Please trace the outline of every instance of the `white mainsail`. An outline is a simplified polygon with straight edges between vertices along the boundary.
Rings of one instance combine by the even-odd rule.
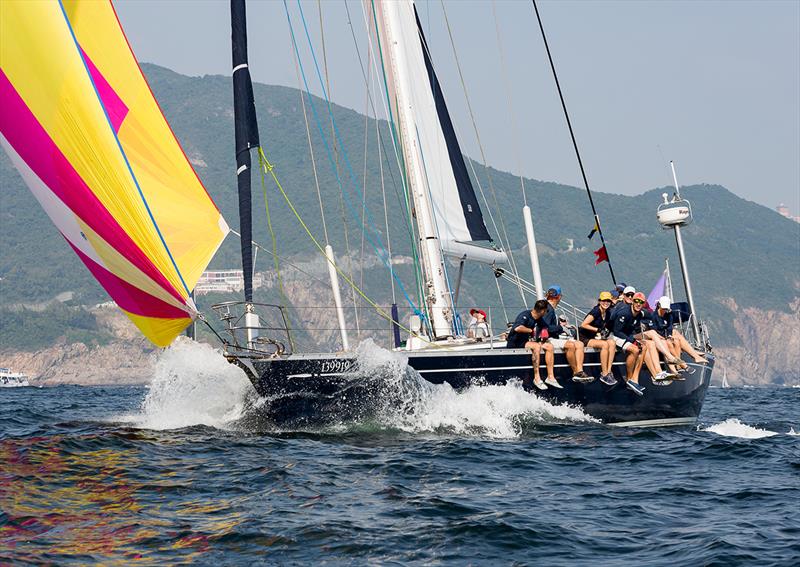
[[[393,118],[399,130],[409,189],[414,201],[416,218],[419,230],[420,250],[429,292],[427,299],[435,337],[451,335],[453,305],[442,262],[442,252],[451,256],[489,263],[504,263],[507,259],[505,252],[472,244],[478,241],[491,241],[457,141],[450,117],[435,74],[413,2],[409,0],[383,2],[366,0],[368,13],[374,10],[381,53],[385,61],[387,85]]]

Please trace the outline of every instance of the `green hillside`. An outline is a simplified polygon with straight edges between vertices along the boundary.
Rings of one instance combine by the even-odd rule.
[[[765,207],[740,198],[718,185],[687,186],[683,193],[692,203],[696,222],[683,233],[699,311],[710,320],[716,343],[735,343],[735,335],[727,323],[731,313],[721,302],[732,297],[740,305],[782,310],[795,298],[800,280],[800,226]],[[94,304],[107,298],[51,224],[3,153],[0,157],[0,184],[2,188],[0,249],[0,306],[47,301],[62,292],[75,291],[74,305]],[[165,114],[204,183],[231,226],[237,228],[233,142],[232,90],[229,78],[220,76],[187,77],[153,65],[142,65]],[[597,291],[611,285],[606,265],[595,267],[592,250],[599,246],[598,239],[586,240],[593,221],[584,190],[535,180],[525,180],[534,217],[545,282],[559,282],[568,301],[589,305]],[[670,256],[677,295],[681,288],[673,235],[660,229],[654,217],[663,187],[633,197],[599,193],[595,196],[617,278],[648,291],[662,271],[664,257]],[[318,238],[322,239],[321,223],[299,92],[289,87],[254,85],[263,146],[294,203]],[[340,255],[345,251],[345,227],[351,251],[360,255],[363,234],[357,220],[363,205],[350,179],[342,151],[336,156],[345,188],[343,198],[327,154],[308,108],[316,161],[331,241]],[[366,208],[385,242],[374,122],[351,110],[335,105],[334,114],[353,173],[361,186],[366,170]],[[474,164],[481,184],[493,206],[489,175],[499,207],[491,207],[497,221],[501,211],[523,277],[530,280],[521,211],[522,205],[518,177]],[[311,259],[315,250],[269,179],[265,185],[280,253],[288,258]],[[399,173],[392,153],[384,163],[393,252],[409,254],[409,237],[400,200]],[[491,272],[485,267],[471,266],[460,304],[479,299],[482,305],[499,305]],[[373,268],[364,273],[365,289],[380,303],[389,303],[386,270]],[[270,243],[260,182],[254,182],[255,239],[265,245]],[[238,241],[231,235],[212,262],[213,269],[238,265]],[[327,135],[330,129],[323,100],[314,99]],[[522,300],[506,285],[508,310],[515,310]],[[392,151],[386,123],[381,124],[385,150]],[[269,258],[261,254],[258,269],[267,269]],[[573,239],[576,250],[567,252],[567,239]],[[365,168],[365,125],[367,129],[367,159]],[[406,278],[408,289],[413,290],[413,280]],[[490,232],[496,233],[484,211]],[[4,327],[11,320],[1,313]],[[373,253],[368,241],[364,251]]]

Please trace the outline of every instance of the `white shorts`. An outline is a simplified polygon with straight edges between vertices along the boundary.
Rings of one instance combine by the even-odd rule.
[[[621,349],[623,351],[627,351],[632,344],[625,339],[624,339],[614,336],[614,340],[617,347]]]
[[[563,350],[568,341],[579,342],[574,339],[551,338],[549,340],[550,344],[552,344],[554,348],[558,348]]]

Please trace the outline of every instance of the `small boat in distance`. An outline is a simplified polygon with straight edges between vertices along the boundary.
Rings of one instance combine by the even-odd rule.
[[[13,372],[8,368],[0,368],[0,387],[24,387],[30,385],[26,375],[21,373]]]
[[[727,379],[727,374],[726,369],[723,369],[723,375],[721,383],[721,387],[724,388],[730,388],[730,385]]]

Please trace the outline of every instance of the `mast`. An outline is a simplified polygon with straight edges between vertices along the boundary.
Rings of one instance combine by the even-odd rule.
[[[676,241],[687,300],[692,314],[691,318],[693,331],[695,336],[695,340],[699,345],[701,337],[698,320],[698,315],[695,308],[690,280],[686,261],[681,232],[681,223],[676,223],[674,227]],[[678,182],[673,161],[669,161],[673,177],[675,189],[675,197],[674,201],[678,202],[682,200],[680,195]]]
[[[232,77],[233,81],[235,136],[239,212],[240,220],[240,242],[242,261],[245,303],[244,324],[248,344],[252,346],[258,336],[260,324],[259,317],[252,305],[252,289],[253,269],[252,238],[251,161],[250,150],[260,145],[257,124],[252,83],[248,65],[247,50],[247,33],[245,0],[231,0]]]
[[[256,116],[252,84],[248,66],[246,13],[245,0],[231,0],[232,58],[232,67],[236,156],[241,252],[244,283],[245,303],[252,303],[252,280],[253,276],[251,192],[251,162],[250,149],[260,146]]]
[[[423,157],[419,146],[414,115],[415,110],[411,93],[413,79],[424,81],[424,77],[411,77],[409,72],[410,66],[404,46],[403,27],[401,10],[415,9],[411,3],[376,2],[375,6],[379,24],[378,28],[385,51],[396,106],[398,123],[410,194],[414,203],[415,218],[418,229],[419,247],[424,278],[425,299],[430,315],[430,328],[434,339],[452,336],[453,304],[446,278],[440,239],[436,228],[433,211],[423,168]]]

